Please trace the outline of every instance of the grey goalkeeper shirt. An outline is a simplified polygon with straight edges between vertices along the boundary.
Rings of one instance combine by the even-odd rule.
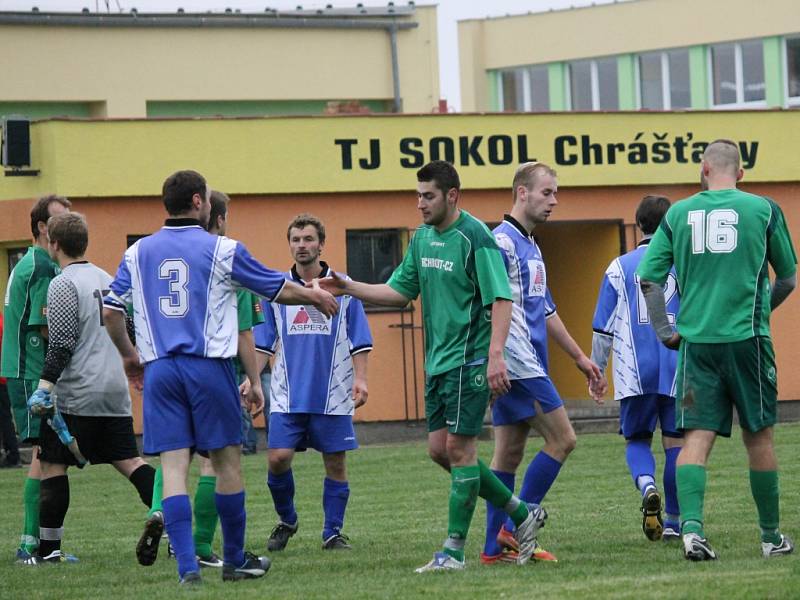
[[[47,316],[49,339],[42,378],[56,384],[53,393],[58,409],[64,413],[83,416],[131,416],[131,402],[128,385],[121,358],[105,329],[102,319],[102,298],[108,291],[112,278],[108,273],[88,262],[77,262],[69,265],[51,281],[48,291],[48,303]]]

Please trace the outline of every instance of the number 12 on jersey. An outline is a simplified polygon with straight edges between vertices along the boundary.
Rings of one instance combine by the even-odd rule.
[[[739,220],[739,214],[733,209],[714,209],[706,214],[706,210],[694,210],[688,212],[688,223],[691,227],[692,249],[693,254],[703,254],[707,250],[712,253],[730,253],[736,249],[738,233],[736,227]]]

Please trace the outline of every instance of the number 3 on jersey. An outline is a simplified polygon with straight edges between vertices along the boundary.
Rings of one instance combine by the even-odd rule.
[[[189,276],[188,265],[181,259],[166,259],[159,265],[159,278],[169,280],[169,296],[159,296],[159,309],[162,314],[169,318],[177,318],[185,316],[189,309],[188,300],[188,293],[186,287]]]
[[[735,210],[729,209],[717,209],[709,211],[706,218],[706,210],[688,211],[688,223],[691,227],[692,243],[693,254],[704,254],[707,248],[710,253],[730,253],[736,249],[738,233],[735,226],[738,224],[739,216]]]

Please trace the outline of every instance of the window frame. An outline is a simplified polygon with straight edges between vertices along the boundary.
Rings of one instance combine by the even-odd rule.
[[[714,110],[733,110],[745,108],[767,108],[766,92],[763,100],[749,101],[744,101],[744,80],[742,50],[742,43],[753,41],[761,42],[762,62],[764,53],[763,42],[764,38],[753,38],[726,42],[721,42],[717,44],[708,44],[706,51],[706,62],[708,74],[707,83],[709,92],[710,108]],[[716,104],[715,99],[714,74],[712,52],[713,46],[720,46],[727,44],[732,44],[734,48],[734,71],[736,79],[736,102],[727,104]],[[764,83],[766,86],[766,71],[764,74]]]
[[[518,107],[515,112],[534,112],[532,106],[531,75],[531,69],[540,68],[544,69],[546,77],[549,77],[549,68],[548,64],[534,64],[498,70],[498,80],[497,84],[498,94],[498,103],[500,112],[511,112],[511,110],[506,108],[505,93],[503,83],[503,75],[508,73],[516,75],[520,71],[522,83],[522,107]],[[551,112],[549,97],[549,79],[548,82],[548,94],[547,109],[543,112]]]
[[[573,106],[572,89],[572,64],[576,62],[588,61],[590,69],[590,76],[591,112],[616,112],[620,111],[620,101],[619,94],[617,94],[617,107],[613,109],[606,109],[600,108],[600,89],[597,60],[610,59],[615,61],[615,65],[617,78],[617,86],[619,86],[619,65],[617,61],[618,57],[616,54],[612,56],[603,56],[585,59],[579,59],[566,61],[567,71],[567,75],[564,79],[566,88],[565,92],[566,102],[571,112],[577,111]]]
[[[784,106],[791,107],[800,106],[800,95],[796,96],[789,96],[789,77],[788,54],[788,42],[791,40],[796,40],[800,41],[800,34],[794,34],[796,35],[783,36],[781,41],[782,49],[781,56],[783,71],[783,86]]]
[[[348,245],[348,236],[351,232],[370,233],[374,234],[391,232],[396,234],[398,242],[398,263],[392,268],[395,269],[401,264],[409,245],[414,230],[411,230],[406,227],[398,226],[400,227],[379,227],[349,228],[345,230],[345,262],[348,268],[348,275],[350,275],[350,266],[348,263],[349,256]],[[372,304],[365,301],[362,303],[366,313],[405,312],[413,309],[413,303],[410,303],[404,307],[400,308]]]
[[[643,52],[636,53],[634,63],[637,110],[659,111],[688,110],[692,108],[691,104],[687,107],[672,108],[672,82],[670,52],[684,51],[688,53],[689,47],[679,47],[660,50]],[[659,56],[661,71],[661,96],[663,108],[659,109],[645,108],[642,105],[642,92],[640,58],[648,54],[658,54]],[[691,87],[691,71],[689,74],[689,83]]]

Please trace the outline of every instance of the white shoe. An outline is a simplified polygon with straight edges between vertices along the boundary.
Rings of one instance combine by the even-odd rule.
[[[429,563],[419,568],[415,569],[415,573],[423,573],[429,571],[462,570],[465,568],[465,562],[458,560],[443,552],[437,552]]]
[[[707,539],[701,537],[695,533],[688,533],[683,535],[684,555],[686,559],[694,561],[716,560],[717,556],[708,543]]]
[[[793,552],[794,548],[793,541],[788,537],[782,534],[781,535],[781,540],[780,544],[776,545],[769,542],[761,542],[762,556],[765,558],[769,558],[775,556],[790,554]]]
[[[536,547],[536,537],[539,529],[543,526],[547,518],[547,514],[544,508],[540,506],[529,505],[529,513],[527,518],[516,529],[514,535],[519,544],[517,564],[522,565],[527,563],[533,554]]]

